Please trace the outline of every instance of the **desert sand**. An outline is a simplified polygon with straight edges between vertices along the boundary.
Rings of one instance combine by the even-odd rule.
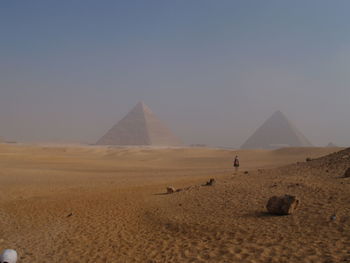
[[[350,178],[341,178],[346,168],[350,166],[350,151],[339,148],[289,148],[277,150],[230,150],[198,148],[122,148],[70,146],[14,145],[0,144],[0,249],[11,248],[18,250],[20,262],[235,262],[350,262]],[[301,204],[296,213],[288,216],[272,216],[266,213],[265,205],[269,197],[286,193],[296,195],[300,198]],[[242,165],[236,175],[232,168],[232,159],[237,153]],[[177,193],[165,194],[167,186],[187,189]],[[215,186],[200,186],[211,178],[217,179]],[[321,159],[315,159],[335,152],[339,152]],[[307,156],[314,160],[305,163]],[[330,218],[335,213],[337,218]]]

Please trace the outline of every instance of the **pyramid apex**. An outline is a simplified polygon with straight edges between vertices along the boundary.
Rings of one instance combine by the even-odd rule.
[[[285,118],[285,115],[282,111],[278,110],[274,112],[272,116],[284,116]]]
[[[135,109],[139,109],[139,108],[143,110],[141,111],[150,111],[150,108],[142,101],[140,101],[136,104]]]
[[[289,122],[289,119],[287,117],[282,111],[278,110],[276,111],[270,116],[269,120],[277,121],[278,118],[281,122],[283,120]]]

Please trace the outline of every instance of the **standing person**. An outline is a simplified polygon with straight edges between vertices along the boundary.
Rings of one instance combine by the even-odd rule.
[[[236,155],[233,162],[233,165],[235,169],[235,173],[237,174],[239,166],[240,165],[238,156]]]

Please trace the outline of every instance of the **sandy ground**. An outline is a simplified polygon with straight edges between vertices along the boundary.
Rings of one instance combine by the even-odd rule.
[[[240,151],[199,148],[158,149],[144,148],[124,148],[28,145],[0,145],[0,249],[13,248],[19,252],[21,262],[272,262],[350,262],[350,178],[340,178],[346,168],[350,166],[350,150],[309,162],[304,162],[306,157],[316,158],[341,150],[340,148],[294,148],[271,151],[260,150]],[[295,214],[288,216],[271,216],[266,213],[265,205],[269,196],[287,193],[300,196],[301,206]],[[191,187],[185,191],[168,195],[163,193],[169,184],[177,188]],[[240,157],[241,167],[237,174],[233,174],[232,159],[237,153]],[[218,181],[214,187],[200,186],[210,178],[214,178]],[[332,221],[330,217],[336,211],[337,219]]]

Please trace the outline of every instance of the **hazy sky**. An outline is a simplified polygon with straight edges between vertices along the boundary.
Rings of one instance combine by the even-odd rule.
[[[247,0],[158,0],[92,1],[86,0],[34,1],[0,0],[0,136],[16,141],[94,142],[122,117],[139,101],[144,101],[186,143],[203,143],[215,146],[240,146],[275,110],[280,110],[316,145],[324,145],[331,141],[339,145],[350,145],[350,0],[295,0],[291,1]]]

